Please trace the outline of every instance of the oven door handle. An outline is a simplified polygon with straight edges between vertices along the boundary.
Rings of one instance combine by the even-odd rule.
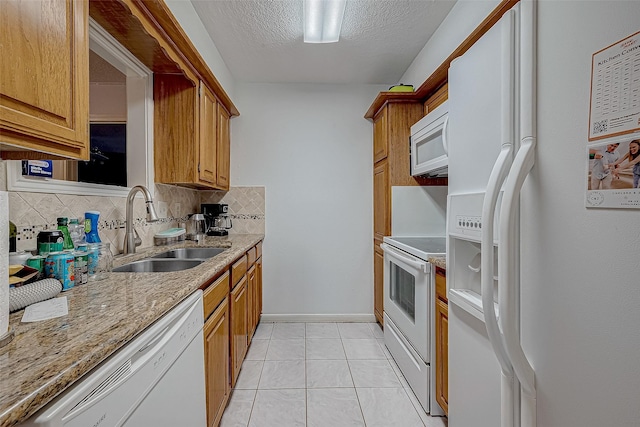
[[[404,262],[409,265],[426,273],[430,271],[428,262],[421,261],[417,261],[405,255],[400,251],[395,249],[386,243],[382,243],[380,246],[383,251],[388,254]]]

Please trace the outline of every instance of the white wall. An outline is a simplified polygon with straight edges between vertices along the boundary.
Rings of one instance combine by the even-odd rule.
[[[230,98],[234,99],[235,85],[235,80],[224,61],[197,14],[191,2],[187,0],[165,0],[165,2],[209,67]]]
[[[411,84],[418,88],[468,36],[489,14],[499,4],[500,0],[458,0],[443,22],[417,56],[399,81]]]
[[[372,189],[372,124],[362,117],[379,91],[386,87],[375,85],[313,85],[239,84],[236,89],[236,104],[242,114],[231,121],[231,182],[233,186],[266,185],[266,238],[264,244],[264,314],[270,314],[364,314],[373,320]]]

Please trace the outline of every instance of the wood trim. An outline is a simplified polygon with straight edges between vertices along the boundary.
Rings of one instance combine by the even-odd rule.
[[[405,92],[380,92],[366,113],[364,117],[371,120],[378,110],[384,106],[387,102],[422,102],[447,81],[447,75],[450,64],[454,59],[463,54],[483,35],[509,10],[519,2],[519,0],[502,0],[498,6],[479,24],[476,28],[413,93]]]
[[[463,54],[483,35],[509,10],[517,4],[520,0],[503,0],[458,47],[432,74],[418,89],[416,93],[420,98],[424,98],[447,81],[447,75],[450,64],[454,59]]]
[[[246,252],[240,259],[232,264],[231,269],[231,280],[232,278],[231,285],[232,289],[236,287],[237,285],[245,275],[247,271],[248,267],[248,262]]]
[[[364,116],[367,119],[373,120],[378,111],[389,103],[422,103],[421,99],[417,97],[415,92],[380,92]]]
[[[166,5],[163,0],[90,0],[90,15],[142,62],[156,73],[169,74],[184,74],[196,85],[199,80],[203,81],[215,94],[219,101],[232,116],[238,116],[239,112],[219,82]]]
[[[173,15],[163,0],[132,0],[154,23],[160,27],[171,42],[175,48],[192,68],[199,80],[204,81],[214,92],[231,116],[238,116],[239,112],[219,82],[182,28]]]
[[[216,281],[204,290],[203,301],[204,319],[206,320],[227,296],[230,290],[230,275],[228,270],[222,275]]]
[[[444,103],[448,98],[448,83],[445,83],[439,88],[434,92],[432,94],[424,103],[424,111],[423,113],[425,116],[436,108]]]

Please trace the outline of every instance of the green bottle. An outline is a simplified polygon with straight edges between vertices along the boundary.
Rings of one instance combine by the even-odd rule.
[[[9,224],[9,252],[16,252],[17,229],[14,223],[10,221]]]
[[[74,249],[74,245],[69,233],[68,226],[68,218],[60,217],[62,218],[57,218],[58,229],[62,232],[64,239],[63,246],[63,250]]]

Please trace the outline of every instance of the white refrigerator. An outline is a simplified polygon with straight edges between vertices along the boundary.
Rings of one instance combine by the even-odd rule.
[[[449,194],[447,214],[447,279],[449,303],[449,427],[595,427],[602,426],[633,427],[640,426],[640,214],[639,209],[590,209],[585,207],[592,54],[640,31],[640,1],[533,1],[523,0],[461,57],[453,62],[449,71]],[[630,90],[640,94],[640,60],[634,66]]]

